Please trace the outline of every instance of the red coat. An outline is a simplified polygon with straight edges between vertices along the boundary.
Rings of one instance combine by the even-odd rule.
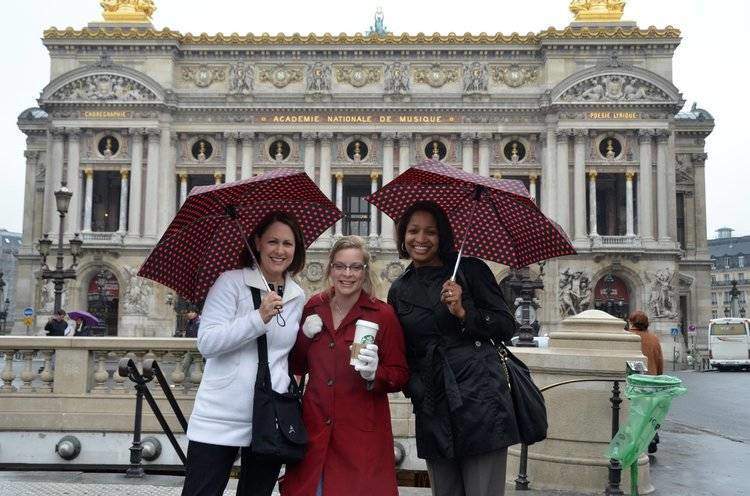
[[[323,330],[311,340],[300,331],[290,359],[292,373],[299,375],[309,373],[308,381],[303,399],[303,420],[310,436],[305,459],[297,465],[287,466],[286,474],[281,484],[281,495],[286,496],[315,496],[317,485],[323,473],[323,496],[349,496],[353,494],[373,496],[398,496],[390,412],[387,393],[401,391],[409,377],[402,329],[391,306],[364,293],[335,331],[333,329],[329,295],[322,293],[314,295],[304,308],[301,323],[310,314],[317,313],[323,321]],[[380,324],[375,340],[379,350],[379,364],[371,390],[367,390],[367,383],[350,364],[350,346],[354,339],[355,323],[360,318]]]

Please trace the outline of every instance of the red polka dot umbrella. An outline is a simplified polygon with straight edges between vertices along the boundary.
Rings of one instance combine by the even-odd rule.
[[[562,229],[542,213],[532,199],[522,182],[515,180],[500,180],[481,176],[463,171],[434,160],[428,160],[409,169],[365,199],[395,220],[399,219],[406,209],[417,201],[432,201],[441,207],[446,214],[453,230],[457,250],[464,255],[474,256],[518,268],[547,259],[576,253],[568,237]]]
[[[249,179],[218,185],[194,187],[162,237],[140,269],[138,275],[158,282],[173,289],[184,298],[193,302],[202,301],[217,278],[224,271],[241,267],[246,249],[246,238],[269,213],[278,211],[287,213],[297,220],[303,232],[306,247],[343,216],[339,210],[304,172],[285,169],[278,169]]]

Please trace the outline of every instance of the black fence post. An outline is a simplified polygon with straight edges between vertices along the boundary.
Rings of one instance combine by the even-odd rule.
[[[144,394],[144,389],[148,386],[142,381],[135,382],[136,396],[135,414],[133,440],[130,450],[130,466],[126,472],[126,477],[131,478],[142,478],[144,475],[144,469],[142,465],[142,446],[141,442],[142,420],[142,410]]]
[[[526,444],[522,444],[521,451],[519,459],[519,472],[517,477],[515,480],[515,489],[521,491],[529,491],[529,482],[527,476],[528,451],[528,447]]]
[[[620,489],[621,477],[621,473],[622,469],[618,460],[610,459],[609,468],[608,484],[605,490],[605,496],[624,496],[624,492]],[[622,401],[620,393],[619,381],[615,380],[612,390],[612,395],[610,399],[612,406],[612,437],[613,439],[619,430],[620,405]]]

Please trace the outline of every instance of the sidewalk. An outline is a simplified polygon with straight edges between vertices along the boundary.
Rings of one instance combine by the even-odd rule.
[[[148,475],[142,479],[126,479],[122,474],[103,474],[72,472],[0,472],[0,495],[7,496],[180,496],[183,477],[155,475]],[[510,489],[506,491],[506,496],[583,496],[575,493],[542,491],[526,491],[520,492]],[[430,496],[430,490],[423,488],[400,488],[399,496]],[[236,480],[232,480],[224,494],[228,496],[235,496]]]

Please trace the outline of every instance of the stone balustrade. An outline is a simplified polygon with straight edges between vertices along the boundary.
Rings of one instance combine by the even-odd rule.
[[[81,456],[75,461],[80,464],[127,464],[132,433],[135,404],[135,391],[131,381],[117,374],[118,361],[128,355],[138,364],[149,358],[156,358],[185,416],[189,418],[197,389],[203,375],[203,360],[196,348],[196,340],[187,338],[73,337],[43,337],[0,336],[0,443],[5,449],[0,455],[0,463],[63,463],[54,451],[54,444],[62,434],[75,435],[85,445]],[[424,469],[424,463],[416,458],[414,418],[410,401],[400,393],[390,394],[393,435],[405,449],[407,455],[401,468]],[[151,383],[149,387],[181,443],[186,447],[186,440],[179,430],[179,425],[158,385]],[[155,435],[167,447],[168,443],[150,409],[144,406],[143,431]],[[163,456],[154,463],[175,464],[180,463],[171,449],[166,449]],[[29,445],[28,432],[37,433]]]

